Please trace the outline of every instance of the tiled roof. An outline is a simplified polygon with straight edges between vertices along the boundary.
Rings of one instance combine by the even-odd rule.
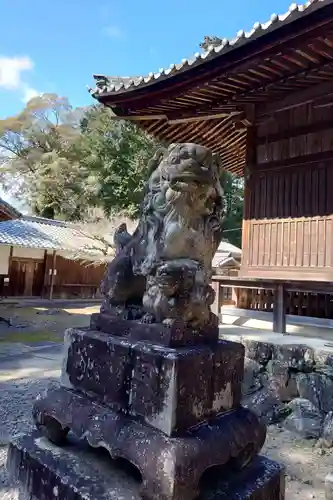
[[[333,0],[312,0],[300,5],[292,3],[286,13],[280,15],[272,14],[269,20],[263,24],[256,22],[251,31],[247,32],[240,30],[234,39],[223,39],[219,45],[211,45],[202,53],[197,53],[191,58],[182,60],[181,64],[173,64],[167,69],[161,69],[155,73],[151,73],[145,77],[121,77],[94,75],[96,82],[96,89],[89,89],[92,96],[96,97],[101,94],[126,92],[135,88],[140,88],[156,82],[173,76],[188,69],[199,65],[206,61],[211,60],[223,54],[227,53],[260,37],[278,29],[282,26],[295,21],[299,18],[332,3]]]
[[[220,244],[218,248],[217,253],[222,253],[231,254],[233,257],[240,258],[242,254],[242,250],[234,245],[228,242],[223,240]]]
[[[60,250],[75,254],[78,250],[91,255],[102,256],[105,246],[91,235],[63,221],[52,220],[36,217],[25,216],[23,218],[0,222],[0,244],[41,249]]]

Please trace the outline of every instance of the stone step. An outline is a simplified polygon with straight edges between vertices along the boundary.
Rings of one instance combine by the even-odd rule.
[[[84,442],[78,442],[70,437],[67,444],[61,448],[51,444],[47,439],[36,432],[31,434],[17,437],[10,443],[9,448],[7,467],[13,479],[19,482],[26,493],[27,498],[38,500],[44,499],[57,500],[141,500],[140,491],[140,472],[125,463],[111,460],[107,452],[89,448]],[[206,476],[199,500],[284,500],[284,472],[280,465],[268,459],[259,456],[246,468],[242,472],[232,473],[226,469],[212,471]],[[175,500],[185,500],[183,497]]]

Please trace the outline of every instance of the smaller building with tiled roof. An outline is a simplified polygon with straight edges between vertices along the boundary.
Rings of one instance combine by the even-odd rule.
[[[32,216],[22,216],[18,218],[0,221],[0,296],[17,296],[32,297],[90,298],[98,296],[100,283],[105,270],[105,263],[100,261],[107,255],[113,252],[108,240],[100,239],[77,225],[68,222]]]
[[[43,250],[55,250],[69,254],[76,254],[78,250],[92,257],[97,257],[103,255],[105,251],[105,246],[97,239],[92,235],[67,222],[32,216],[23,216],[19,219],[16,219],[0,222],[0,244],[4,245]]]

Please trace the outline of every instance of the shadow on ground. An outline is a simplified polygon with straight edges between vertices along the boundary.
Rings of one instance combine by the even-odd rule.
[[[8,306],[2,305],[0,308],[0,315],[7,319],[11,318],[12,322],[12,326],[8,326],[5,322],[0,322],[0,353],[1,351],[1,343],[7,342],[20,343],[28,345],[33,344],[44,344],[48,342],[62,342],[64,332],[66,328],[75,326],[80,327],[88,326],[90,321],[90,315],[99,310],[99,306],[84,306],[80,307],[76,306],[66,307],[26,307]]]

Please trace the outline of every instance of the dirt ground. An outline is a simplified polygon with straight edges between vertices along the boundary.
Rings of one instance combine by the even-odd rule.
[[[314,441],[308,440],[303,440],[278,426],[273,425],[268,428],[267,438],[265,445],[262,451],[263,454],[283,464],[286,469],[286,500],[308,500],[310,499],[325,500],[325,478],[328,474],[333,472],[333,451],[314,448]]]
[[[314,499],[325,500],[324,483],[326,475],[333,472],[333,451],[314,448],[314,442],[302,440],[278,426],[269,426],[266,443],[263,450],[263,454],[285,465],[286,469],[286,500],[307,500]],[[13,327],[0,322],[0,352],[5,343],[41,344],[51,342],[61,342],[64,330],[70,326],[85,326],[89,325],[90,313],[98,311],[98,306],[75,306],[67,308],[20,307],[6,306],[1,305],[0,314],[6,318],[12,317]],[[22,393],[18,390],[17,398],[22,402],[18,406],[24,410],[23,422],[30,421],[30,406],[35,396],[34,394],[27,396],[26,388]],[[13,375],[13,380],[6,382],[11,386],[17,384]],[[10,413],[15,420],[16,410],[11,408]],[[29,403],[29,414],[25,407],[25,402]],[[0,476],[0,498],[2,498],[1,493],[1,473]],[[8,399],[10,404],[13,400],[12,395]],[[5,405],[6,396],[2,400]],[[32,381],[27,381],[28,387]],[[5,461],[2,456],[0,462]],[[6,391],[2,391],[4,397]],[[48,382],[44,379],[43,384]],[[23,426],[21,430],[26,430]],[[16,497],[9,496],[10,499]]]
[[[63,338],[63,334],[65,329],[71,326],[88,326],[91,313],[99,311],[99,306],[85,306],[81,307],[77,306],[61,307],[20,307],[12,305],[0,305],[0,315],[6,319],[11,318],[12,326],[8,326],[5,322],[0,322],[0,350],[1,348],[1,342],[17,342],[27,344],[39,344],[49,342],[61,342]]]

